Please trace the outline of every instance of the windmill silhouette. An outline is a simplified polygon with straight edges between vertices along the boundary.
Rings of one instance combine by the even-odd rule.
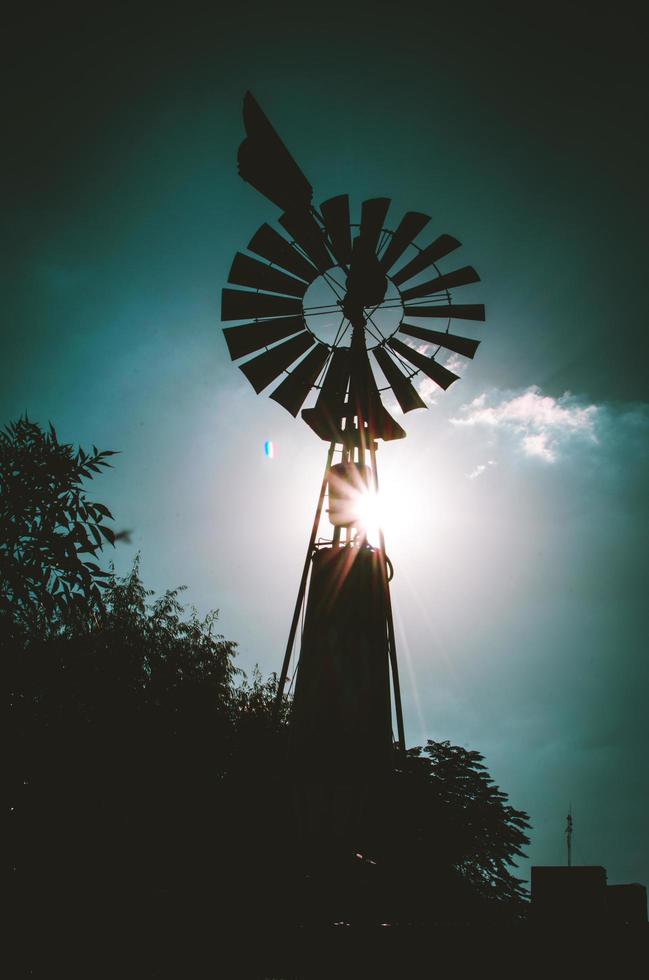
[[[391,231],[385,224],[391,200],[381,197],[362,201],[359,223],[352,222],[349,195],[343,194],[314,207],[312,187],[250,92],[245,94],[243,111],[246,137],[238,153],[239,175],[280,208],[279,230],[264,223],[234,259],[222,297],[222,321],[240,321],[223,329],[229,352],[258,394],[279,380],[269,396],[308,425],[329,446],[324,473],[278,685],[277,704],[284,694],[301,614],[303,623],[291,718],[292,760],[297,769],[317,766],[320,772],[384,771],[392,765],[394,747],[404,750],[405,739],[389,582],[392,573],[381,530],[377,547],[369,544],[362,517],[363,504],[378,492],[377,443],[405,437],[405,433],[383,401],[395,399],[403,413],[426,406],[413,381],[423,374],[445,391],[459,377],[438,358],[445,351],[473,358],[480,342],[450,331],[451,320],[484,321],[484,305],[454,303],[454,290],[480,279],[470,265],[443,274],[436,264],[461,245],[453,236],[441,234],[422,247],[414,241],[431,221],[425,213],[407,212]],[[326,498],[331,529],[328,539],[316,540]],[[390,674],[397,732],[393,737]],[[440,320],[440,330],[421,324]]]

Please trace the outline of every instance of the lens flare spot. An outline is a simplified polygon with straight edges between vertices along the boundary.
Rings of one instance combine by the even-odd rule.
[[[275,444],[271,441],[265,441],[264,446],[264,453],[267,459],[275,459]]]

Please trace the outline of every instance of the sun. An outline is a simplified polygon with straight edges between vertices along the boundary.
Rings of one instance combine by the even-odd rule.
[[[392,539],[392,535],[399,534],[406,528],[411,515],[405,512],[401,499],[402,487],[391,487],[391,481],[387,481],[378,493],[371,467],[351,462],[344,462],[331,467],[328,477],[328,504],[322,517],[336,527],[347,530],[348,540],[355,539],[359,545],[364,540],[373,548],[381,548],[381,533]]]
[[[380,496],[374,490],[366,489],[359,493],[355,504],[357,512],[357,525],[364,534],[369,544],[376,548],[380,546],[380,533],[383,525],[382,502]]]

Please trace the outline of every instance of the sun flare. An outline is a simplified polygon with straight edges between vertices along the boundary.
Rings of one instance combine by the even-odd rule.
[[[380,496],[372,490],[365,490],[358,495],[357,504],[357,520],[358,526],[365,534],[370,545],[378,547],[380,543],[380,534],[383,519]]]

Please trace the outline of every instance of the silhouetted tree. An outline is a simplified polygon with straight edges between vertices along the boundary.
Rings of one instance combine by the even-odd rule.
[[[287,705],[279,728],[272,723],[275,679],[263,684],[258,676],[254,696],[244,695],[237,708],[242,712],[230,774],[234,812],[230,837],[240,878],[241,900],[268,922],[278,916],[277,927],[288,921],[309,925],[346,921],[358,924],[384,922],[422,926],[515,921],[527,915],[528,899],[521,879],[516,876],[516,862],[527,843],[528,814],[511,806],[505,793],[494,784],[480,753],[443,741],[428,741],[424,747],[411,748],[386,779],[367,786],[367,796],[345,836],[331,836],[325,826],[302,846],[299,828],[304,817],[305,800],[287,768],[287,723],[291,708]],[[325,796],[337,790],[323,782],[321,789]],[[310,778],[318,785],[319,775],[316,769]],[[360,770],[357,777],[362,784],[366,777]]]
[[[72,618],[87,620],[102,605],[101,591],[106,575],[92,559],[101,551],[105,542],[114,543],[115,533],[104,522],[113,517],[106,506],[88,499],[81,484],[109,465],[107,457],[115,454],[109,451],[86,453],[80,446],[75,453],[71,445],[59,443],[55,429],[51,424],[47,433],[25,416],[0,430],[0,624],[4,629],[25,628],[31,634],[55,631]]]
[[[449,743],[428,740],[426,746],[410,749],[404,761],[378,795],[365,823],[360,851],[385,870],[385,884],[393,894],[403,896],[394,913],[398,920],[424,923],[505,917],[515,918],[525,912],[528,901],[521,881],[513,872],[516,859],[523,855],[523,848],[529,841],[524,831],[530,827],[527,814],[510,806],[506,795],[493,783],[480,754]]]

